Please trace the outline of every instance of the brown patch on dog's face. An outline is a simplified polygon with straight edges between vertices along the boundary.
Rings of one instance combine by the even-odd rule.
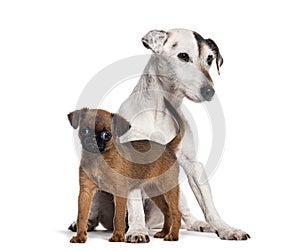
[[[127,131],[130,127],[129,123],[119,115],[110,113],[104,110],[98,109],[92,109],[82,108],[84,109],[74,111],[68,115],[69,120],[73,128],[77,129],[79,125],[79,131],[78,133],[83,149],[89,152],[97,154],[106,151],[110,150],[113,146],[113,136],[120,136]]]

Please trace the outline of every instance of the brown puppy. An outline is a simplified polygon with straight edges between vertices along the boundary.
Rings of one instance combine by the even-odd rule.
[[[176,241],[179,237],[179,231],[181,223],[181,213],[178,206],[178,200],[179,192],[178,179],[179,169],[175,153],[175,151],[182,137],[184,128],[183,122],[175,110],[165,98],[166,107],[175,118],[179,127],[179,132],[175,138],[165,146],[154,142],[143,140],[135,141],[124,144],[118,144],[116,139],[130,128],[129,123],[118,115],[103,110],[95,109],[90,110],[86,108],[72,112],[68,116],[70,122],[74,129],[79,128],[79,136],[82,146],[82,153],[79,171],[80,190],[78,202],[77,235],[73,237],[70,241],[74,243],[82,243],[86,241],[87,235],[87,220],[93,194],[96,189],[107,191],[114,194],[115,205],[114,228],[113,234],[109,241],[124,241],[125,221],[128,191],[137,188],[142,188],[160,209],[164,215],[164,225],[162,230],[154,235],[155,237],[170,241]]]

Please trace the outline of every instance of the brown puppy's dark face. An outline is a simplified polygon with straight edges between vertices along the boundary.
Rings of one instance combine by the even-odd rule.
[[[113,144],[113,134],[120,136],[130,128],[129,124],[126,120],[115,114],[110,113],[104,110],[96,109],[92,109],[82,108],[84,109],[74,111],[68,115],[69,120],[73,128],[77,129],[79,125],[79,136],[83,149],[89,152],[97,154],[107,151],[112,148]]]
[[[106,148],[107,150],[107,144],[110,140],[112,136],[110,132],[105,128],[104,128],[100,131],[92,129],[88,126],[87,127],[81,128],[80,128],[79,132],[82,145],[83,148],[87,151],[93,153],[102,153]]]

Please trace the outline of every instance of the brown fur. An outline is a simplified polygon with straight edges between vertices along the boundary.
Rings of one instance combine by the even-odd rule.
[[[128,192],[135,188],[143,188],[148,195],[161,210],[165,219],[163,228],[160,232],[156,233],[154,237],[161,238],[171,241],[178,240],[181,221],[181,213],[178,207],[178,199],[179,193],[178,178],[179,170],[176,158],[175,151],[181,139],[182,133],[179,133],[168,145],[164,146],[157,143],[141,140],[119,145],[115,140],[118,135],[122,134],[130,128],[128,122],[119,116],[115,115],[103,110],[90,110],[86,109],[74,111],[68,115],[71,125],[76,129],[79,125],[79,131],[84,127],[95,128],[96,132],[104,129],[112,133],[112,138],[106,143],[105,150],[99,154],[90,152],[83,148],[79,172],[80,189],[78,203],[77,235],[73,237],[70,241],[76,243],[81,243],[86,241],[87,235],[86,228],[88,215],[93,194],[96,189],[107,191],[114,194],[115,204],[114,230],[110,241],[124,241],[124,233],[126,225],[125,221]],[[158,158],[150,163],[142,164],[135,163],[135,150],[139,153],[145,153],[139,160],[149,162],[149,158],[153,157],[156,154],[161,153]],[[151,146],[152,155],[147,153]],[[79,132],[79,136],[82,142],[83,137]]]

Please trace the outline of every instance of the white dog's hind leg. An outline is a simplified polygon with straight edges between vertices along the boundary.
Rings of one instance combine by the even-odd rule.
[[[160,210],[154,203],[151,199],[147,198],[144,203],[144,208],[146,223],[147,228],[150,229],[163,229],[164,217],[161,211]]]
[[[181,191],[180,190],[179,205],[182,214],[182,218],[186,226],[182,225],[182,228],[185,228],[190,231],[210,232],[215,232],[215,229],[213,228],[207,223],[203,221],[198,220],[191,212],[189,207],[188,206],[186,198],[183,192]]]
[[[182,152],[178,158],[180,166],[182,166],[186,172],[188,176],[188,181],[203,212],[206,220],[210,226],[214,228],[216,233],[221,239],[232,240],[245,240],[251,237],[247,233],[239,229],[231,227],[221,219],[214,205],[212,196],[210,188],[204,169],[203,165],[199,162],[192,160]]]
[[[145,225],[145,219],[144,210],[141,191],[140,189],[135,189],[129,192],[127,207],[128,213],[128,222],[129,228],[126,234],[126,242],[137,243],[149,242],[150,240],[148,230]]]
[[[188,206],[186,198],[183,192],[181,190],[180,192],[179,203],[179,207],[181,211],[182,215],[182,220],[185,222],[181,226],[182,229],[186,229],[190,231],[209,232],[215,232],[215,229],[213,228],[207,223],[203,221],[198,220],[191,212]],[[146,224],[147,228],[152,229],[160,229],[163,227],[164,219],[163,215],[160,210],[151,200],[152,199],[146,199],[145,202],[144,208],[146,219]]]

